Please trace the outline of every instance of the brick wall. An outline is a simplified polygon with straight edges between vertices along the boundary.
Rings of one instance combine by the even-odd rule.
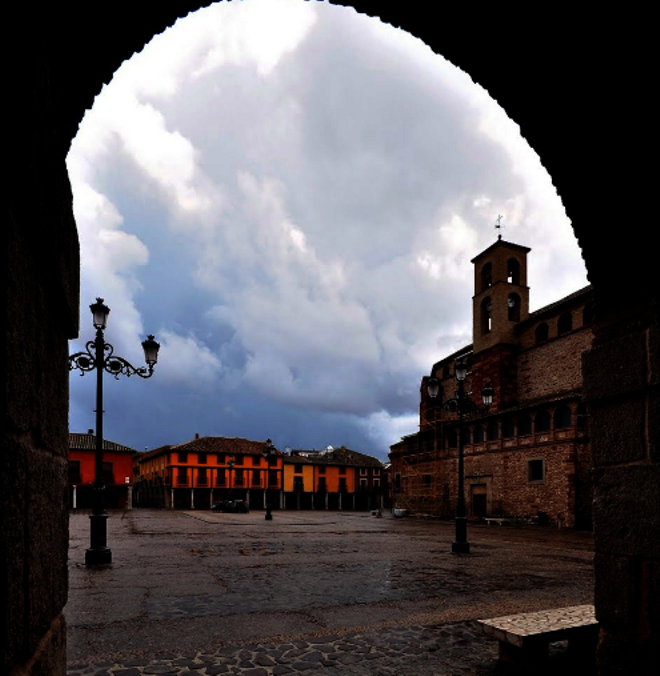
[[[465,447],[466,493],[469,501],[471,484],[483,483],[488,477],[491,489],[489,500],[493,510],[488,515],[516,517],[536,517],[540,511],[546,514],[550,522],[572,527],[576,525],[576,475],[578,471],[578,450],[585,447],[581,442],[576,443],[570,431],[532,436],[518,440],[503,440]],[[528,460],[544,460],[544,479],[540,481],[528,481]],[[455,458],[446,463],[453,495],[456,491],[455,469]]]
[[[517,375],[518,365],[517,348],[512,345],[501,344],[492,348],[474,355],[471,376],[466,386],[468,390],[473,392],[473,399],[479,406],[481,402],[481,392],[486,384],[490,384],[494,390],[492,410],[494,412],[517,403]]]
[[[518,400],[521,404],[525,402],[552,396],[558,393],[582,389],[582,355],[592,345],[592,334],[590,329],[581,329],[532,348],[521,353],[518,358]]]

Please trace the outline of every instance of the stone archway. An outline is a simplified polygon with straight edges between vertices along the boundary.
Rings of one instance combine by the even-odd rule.
[[[420,37],[484,86],[518,124],[554,179],[574,225],[596,294],[595,345],[585,362],[585,384],[593,416],[595,464],[596,605],[602,628],[599,656],[601,674],[648,673],[652,647],[660,641],[658,599],[660,474],[658,452],[658,380],[660,335],[658,327],[657,283],[651,276],[651,248],[630,234],[642,231],[649,219],[638,198],[639,157],[613,157],[606,144],[624,152],[642,142],[641,105],[629,107],[643,92],[643,75],[612,48],[613,36],[633,31],[641,44],[639,18],[598,16],[599,25],[569,9],[532,17],[500,6],[489,10],[418,3],[398,4],[358,0],[342,2]],[[68,382],[65,368],[68,339],[78,335],[78,245],[64,158],[86,108],[122,62],[180,17],[209,3],[178,0],[140,14],[134,3],[121,0],[93,5],[76,0],[60,5],[18,5],[5,16],[16,37],[9,67],[9,163],[5,218],[8,247],[7,342],[7,416],[2,477],[3,558],[7,595],[4,625],[3,674],[65,674],[65,629],[62,613],[67,593],[67,500],[66,481]],[[627,78],[618,77],[614,96],[610,78],[623,71]]]

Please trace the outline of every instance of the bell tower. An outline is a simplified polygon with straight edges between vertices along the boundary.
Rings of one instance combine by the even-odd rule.
[[[515,326],[529,315],[529,288],[527,284],[527,255],[531,249],[526,247],[502,240],[500,236],[496,242],[473,259],[474,272],[473,321],[473,349],[475,354],[501,344],[516,344]]]

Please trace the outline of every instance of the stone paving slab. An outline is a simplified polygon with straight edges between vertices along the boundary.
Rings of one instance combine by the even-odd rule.
[[[474,622],[467,622],[441,626],[417,626],[359,634],[332,635],[306,640],[301,639],[279,644],[258,644],[220,649],[212,654],[200,653],[190,657],[167,657],[151,660],[129,660],[122,663],[69,664],[68,676],[136,676],[158,674],[177,676],[232,674],[247,676],[276,676],[288,674],[324,674],[366,676],[371,674],[385,676],[424,674],[462,674],[491,673],[497,657],[496,644],[485,637]],[[468,661],[463,654],[468,643],[471,647],[472,655]]]
[[[70,596],[65,612],[68,626],[68,676],[109,676],[242,674],[252,676],[288,674],[366,676],[499,675],[498,642],[484,635],[477,619],[593,602],[592,542],[589,534],[535,527],[501,528],[470,526],[471,555],[452,555],[453,523],[412,519],[376,518],[364,513],[275,512],[273,521],[264,523],[263,512],[244,515],[146,510],[109,513],[108,543],[114,553],[112,566],[90,570],[82,564],[90,535],[87,514],[70,515]],[[565,675],[563,646],[553,646],[549,666]]]

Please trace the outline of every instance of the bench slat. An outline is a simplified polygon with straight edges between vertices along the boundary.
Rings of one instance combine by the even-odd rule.
[[[531,640],[544,638],[549,642],[566,638],[575,631],[581,628],[593,626],[598,624],[595,615],[594,605],[581,605],[498,617],[478,621],[485,633],[498,639],[520,647]]]

